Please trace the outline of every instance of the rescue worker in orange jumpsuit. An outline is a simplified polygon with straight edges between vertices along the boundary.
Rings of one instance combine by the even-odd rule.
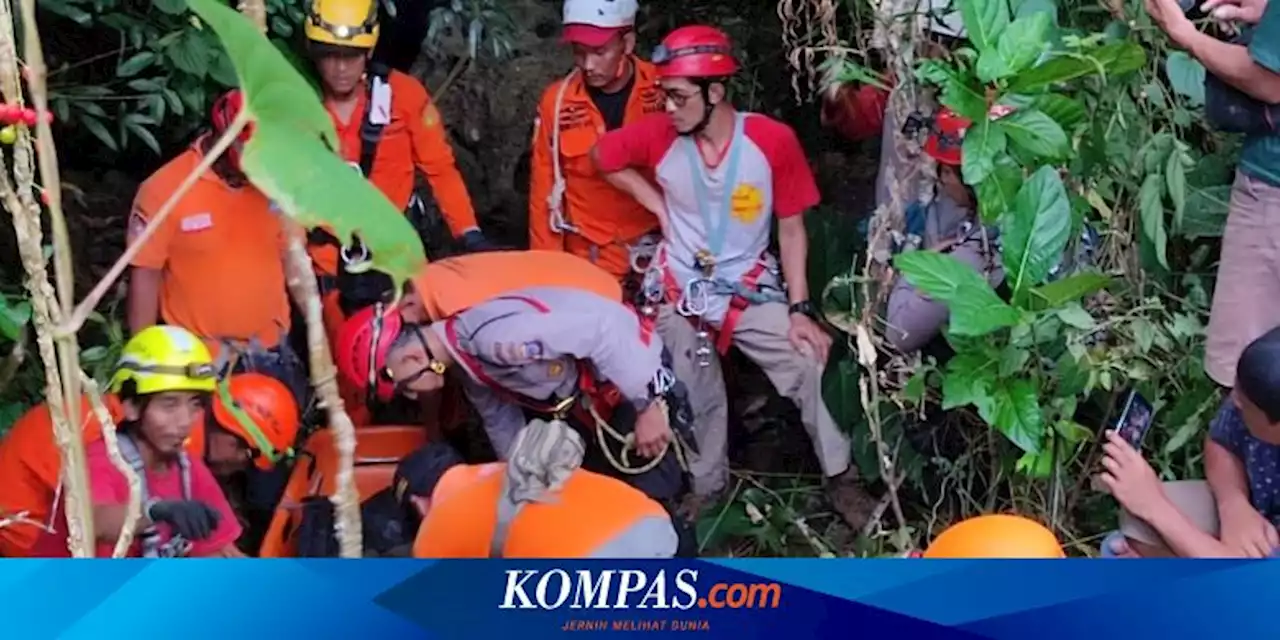
[[[250,183],[239,165],[240,150],[249,135],[245,132],[190,189],[132,260],[128,294],[128,323],[131,334],[160,322],[183,327],[202,338],[215,357],[220,374],[254,370],[274,376],[288,386],[301,406],[306,406],[310,389],[303,364],[287,340],[292,322],[285,276],[285,230],[268,197]],[[141,185],[133,204],[127,236],[128,243],[136,243],[144,228],[239,114],[244,97],[235,89],[216,100],[211,110],[211,131],[200,137],[192,147],[165,165]],[[235,282],[235,287],[210,285],[221,282]]]
[[[166,525],[160,536],[180,534],[193,544],[194,555],[240,555],[231,545],[241,530],[213,477],[229,475],[253,465],[267,469],[289,454],[299,426],[297,405],[285,385],[261,373],[236,374],[226,384],[215,381],[209,351],[189,332],[177,327],[157,326],[142,330],[127,343],[103,403],[120,429],[117,434],[121,453],[142,480],[144,517],[152,523]],[[60,458],[52,434],[52,422],[48,405],[40,405],[23,416],[0,443],[0,514],[23,517],[0,531],[0,555],[9,557],[66,555],[66,524],[60,498]],[[82,398],[82,423],[94,511],[106,514],[98,520],[99,556],[109,555],[119,528],[119,510],[129,494],[126,482],[107,458],[100,423],[94,418],[87,398]],[[158,471],[177,466],[177,474]]]
[[[427,205],[416,193],[417,172],[423,173],[450,230],[471,251],[493,248],[478,226],[469,194],[457,167],[440,114],[423,84],[409,75],[369,62],[379,34],[377,0],[314,0],[303,23],[309,51],[318,74],[324,100],[340,139],[340,155],[378,187],[397,208],[404,210],[419,227]],[[375,302],[390,286],[390,279],[379,273],[353,275],[339,269],[343,252],[356,261],[363,248],[359,244],[343,247],[351,238],[338,239],[322,228],[311,231],[311,254],[321,279],[331,322],[340,322],[338,298],[331,293],[341,289],[342,314]]]
[[[539,102],[532,145],[529,222],[530,248],[566,251],[590,260],[622,281],[634,275],[633,261],[643,264],[657,239],[649,236],[658,230],[657,218],[628,195],[613,187],[598,174],[588,154],[602,134],[663,110],[662,95],[656,83],[657,75],[654,66],[634,55],[636,0],[565,0],[563,40],[573,47],[575,68],[568,76],[548,86]]]
[[[680,552],[678,533],[670,516],[660,504],[622,481],[573,466],[581,458],[583,442],[576,432],[562,426],[558,429],[547,423],[534,423],[521,432],[520,454],[511,461],[467,466],[454,450],[442,443],[430,443],[404,459],[398,469],[393,489],[402,506],[414,558],[671,558]]]
[[[499,459],[508,460],[517,434],[526,424],[524,411],[574,423],[594,443],[585,466],[590,470],[616,475],[671,509],[686,489],[683,448],[690,442],[688,397],[672,372],[661,339],[642,327],[635,313],[620,303],[580,289],[560,287],[532,287],[509,291],[432,324],[409,323],[398,311],[377,305],[353,315],[344,326],[337,351],[339,373],[353,386],[364,385],[371,396],[388,399],[397,393],[412,397],[434,392],[444,384],[446,372],[453,370],[484,422],[485,429]]]

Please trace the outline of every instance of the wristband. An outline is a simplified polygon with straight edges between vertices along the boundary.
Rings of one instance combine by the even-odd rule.
[[[789,314],[802,314],[812,319],[816,319],[817,315],[816,309],[810,300],[803,300],[790,305],[789,310]]]

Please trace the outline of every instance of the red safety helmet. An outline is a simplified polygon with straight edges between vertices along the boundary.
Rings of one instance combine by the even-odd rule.
[[[244,105],[243,93],[238,89],[233,89],[217,97],[211,109],[210,118],[212,129],[212,134],[215,140],[225,132],[239,115]],[[239,168],[243,145],[250,139],[251,127],[247,124],[238,136],[236,143],[227,149],[226,154],[237,169]]]
[[[666,36],[652,54],[652,61],[657,67],[661,77],[713,78],[732,76],[738,69],[738,63],[732,53],[732,44],[727,34],[714,27],[702,25],[692,25],[676,29]]]
[[[241,439],[256,452],[254,463],[259,469],[270,470],[281,459],[290,455],[300,427],[300,417],[297,402],[290,390],[281,382],[265,374],[248,372],[232,375],[226,384],[221,384],[214,395],[212,407],[213,415],[219,426]]]
[[[925,152],[940,163],[959,167],[962,163],[962,146],[965,135],[972,121],[943,106],[935,116],[932,132],[925,144]],[[992,105],[988,111],[988,118],[994,121],[1011,113],[1016,109],[1007,105]]]
[[[380,372],[385,370],[389,351],[404,326],[403,318],[397,309],[388,307],[381,302],[353,313],[342,325],[337,340],[335,358],[340,375],[354,388],[359,389],[383,402],[390,401],[395,393],[394,383]]]

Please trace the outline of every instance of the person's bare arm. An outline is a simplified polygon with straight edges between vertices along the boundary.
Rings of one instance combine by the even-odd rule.
[[[778,219],[778,237],[781,266],[787,286],[789,304],[810,300],[810,295],[807,283],[807,260],[808,246],[807,235],[803,214]]]
[[[127,505],[104,504],[93,506],[93,511],[95,534],[96,539],[100,542],[113,544],[119,537],[124,528],[127,515]],[[142,514],[135,524],[135,535],[151,524],[150,520]]]
[[[1270,104],[1280,103],[1280,76],[1258,64],[1251,56],[1247,47],[1218,40],[1197,30],[1192,23],[1187,22],[1188,27],[1182,27],[1170,34],[1173,39],[1204,65],[1207,71],[1228,84],[1260,101]]]
[[[1220,513],[1226,508],[1230,508],[1241,504],[1250,506],[1250,498],[1247,477],[1243,461],[1210,437],[1206,437],[1205,442],[1204,462],[1207,482],[1212,491]]]
[[[131,334],[135,334],[145,328],[157,323],[159,315],[159,301],[162,276],[162,270],[135,266],[131,268],[130,280],[128,292],[128,323]]]
[[[1151,509],[1145,521],[1157,531],[1169,549],[1182,558],[1229,558],[1240,557],[1240,553],[1230,548],[1214,537],[1202,531],[1166,499]]]

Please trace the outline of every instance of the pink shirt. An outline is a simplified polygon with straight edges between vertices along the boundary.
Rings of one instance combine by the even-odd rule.
[[[194,541],[189,555],[194,557],[211,555],[232,543],[240,536],[242,529],[219,485],[207,465],[199,457],[191,457],[191,499],[201,501],[218,511],[222,516],[217,529],[204,541]],[[99,440],[86,445],[86,458],[93,506],[121,505],[128,503],[129,489],[125,477],[115,469],[107,455],[105,441]],[[150,497],[162,500],[179,500],[183,499],[180,469],[176,462],[168,468],[158,472],[149,469],[146,474],[147,489]],[[32,551],[35,557],[67,557],[65,513],[60,505],[54,525],[55,533],[43,535]],[[99,542],[96,546],[96,557],[110,557],[115,543]],[[158,527],[162,543],[173,535],[168,525],[161,523]],[[140,543],[136,537],[126,556],[135,557],[141,556]]]
[[[774,216],[785,218],[799,215],[820,201],[818,189],[804,152],[792,128],[763,114],[736,113],[735,133],[717,166],[708,166],[692,137],[678,135],[667,113],[654,114],[602,136],[596,147],[599,166],[606,173],[630,167],[652,170],[663,196],[670,223],[670,235],[664,239],[667,265],[679,286],[700,275],[693,262],[698,251],[710,251],[715,257],[714,277],[731,283],[739,281],[764,256],[770,266],[776,266],[766,252]],[[704,319],[718,324],[728,307],[728,296],[718,296],[710,301]],[[771,284],[766,276],[760,282]]]

